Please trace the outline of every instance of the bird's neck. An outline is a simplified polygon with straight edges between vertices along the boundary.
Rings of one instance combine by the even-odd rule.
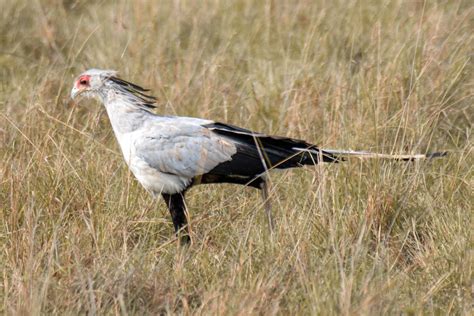
[[[133,104],[122,97],[107,98],[104,103],[113,129],[117,136],[135,131],[143,126],[147,119],[154,115],[150,112],[140,107]]]

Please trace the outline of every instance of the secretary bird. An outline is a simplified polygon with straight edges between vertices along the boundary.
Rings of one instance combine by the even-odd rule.
[[[401,160],[410,160],[432,158],[442,156],[446,153],[419,154],[415,155],[390,155],[359,151],[344,151],[320,148],[302,140],[262,134],[228,124],[198,118],[171,116],[159,116],[150,111],[155,108],[156,98],[148,94],[149,90],[119,78],[116,71],[109,70],[89,69],[76,78],[71,93],[72,100],[80,95],[97,98],[105,106],[114,132],[126,162],[132,172],[145,189],[155,197],[161,194],[170,212],[176,235],[180,234],[182,242],[190,242],[187,226],[187,212],[185,202],[185,193],[191,187],[198,184],[219,183],[231,183],[249,186],[261,190],[271,232],[273,229],[266,174],[271,169],[286,169],[326,162],[335,163],[343,160],[347,155],[365,158],[383,158]]]

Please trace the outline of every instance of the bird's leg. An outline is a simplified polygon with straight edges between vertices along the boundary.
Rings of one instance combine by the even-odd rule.
[[[264,206],[267,217],[270,233],[271,234],[273,234],[274,228],[274,223],[271,210],[271,205],[269,193],[269,185],[268,183],[264,178],[260,184],[260,186],[262,193],[262,197],[264,202]]]
[[[186,244],[190,242],[190,238],[187,226],[186,208],[184,198],[184,192],[182,193],[171,194],[161,193],[166,203],[171,215],[176,234],[180,239],[181,243]]]

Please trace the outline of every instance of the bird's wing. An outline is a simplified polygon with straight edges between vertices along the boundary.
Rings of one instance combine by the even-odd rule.
[[[176,119],[155,125],[142,132],[135,138],[134,145],[136,155],[143,160],[150,166],[162,172],[184,177],[190,178],[207,173],[220,163],[231,160],[232,155],[236,154],[236,148],[232,141],[219,136],[205,127],[188,120],[182,120]]]
[[[304,165],[314,165],[320,161],[329,162],[338,162],[344,159],[340,159],[334,155],[318,148],[317,146],[302,140],[287,137],[275,136],[259,133],[235,126],[216,122],[203,125],[218,135],[234,142],[237,147],[237,154],[232,162],[227,162],[218,168],[233,166],[237,164],[242,164],[238,168],[243,172],[250,174],[255,174],[260,173],[268,168],[276,168],[280,169],[291,168]]]

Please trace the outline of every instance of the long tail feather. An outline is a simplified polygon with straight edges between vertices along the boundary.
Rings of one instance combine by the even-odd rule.
[[[449,153],[445,152],[436,152],[424,154],[389,154],[376,153],[372,152],[362,151],[342,150],[326,149],[322,149],[322,151],[342,158],[350,158],[350,157],[366,159],[387,159],[407,161],[438,158],[446,156]]]

